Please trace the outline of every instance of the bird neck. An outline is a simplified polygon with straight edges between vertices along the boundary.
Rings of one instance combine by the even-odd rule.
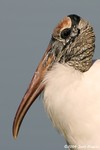
[[[71,53],[71,57],[67,62],[68,65],[72,66],[76,69],[82,71],[80,72],[84,72],[88,70],[89,70],[90,66],[91,68],[93,57],[95,46],[95,36],[93,30],[93,29],[88,23],[87,26],[85,29],[81,30],[81,31],[80,35],[76,38],[74,42],[69,45],[68,49],[67,54],[69,50],[70,52],[68,53]]]

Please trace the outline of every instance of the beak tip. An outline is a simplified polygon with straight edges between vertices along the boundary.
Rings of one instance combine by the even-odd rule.
[[[12,132],[14,140],[15,139],[16,139],[18,135],[18,131],[16,127],[15,129],[14,123],[13,125]]]
[[[13,137],[16,141],[18,134],[18,133],[13,132]]]
[[[17,138],[18,137],[13,135],[13,137],[16,141]]]

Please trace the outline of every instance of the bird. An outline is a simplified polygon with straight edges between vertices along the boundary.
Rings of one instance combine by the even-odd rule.
[[[96,150],[97,148],[100,149],[100,132],[99,134],[100,128],[100,59],[94,60],[93,59],[94,52],[95,48],[95,35],[94,30],[90,22],[86,19],[75,14],[71,14],[64,17],[57,25],[52,32],[50,41],[46,50],[33,76],[28,88],[25,93],[19,106],[14,119],[12,130],[14,138],[16,138],[19,132],[20,127],[23,120],[26,114],[30,107],[40,94],[43,93],[43,104],[46,111],[53,125],[64,138],[67,143],[68,143],[69,149],[78,150],[81,148],[82,150],[94,148]]]

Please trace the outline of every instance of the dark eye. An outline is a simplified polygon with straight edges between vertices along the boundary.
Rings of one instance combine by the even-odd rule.
[[[67,29],[62,30],[61,34],[61,38],[64,39],[65,39],[69,36],[71,32],[71,28],[67,28]]]

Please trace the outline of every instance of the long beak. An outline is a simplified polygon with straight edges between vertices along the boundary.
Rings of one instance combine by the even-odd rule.
[[[42,83],[45,73],[46,75],[46,72],[49,68],[51,63],[53,62],[54,58],[53,54],[50,53],[51,47],[52,46],[51,41],[45,53],[36,70],[29,86],[29,87],[26,92],[20,104],[15,116],[13,124],[13,134],[14,138],[16,138],[18,134],[21,124],[25,115],[32,104],[36,99],[40,93],[41,93],[44,88],[44,86],[45,86],[43,82]]]

